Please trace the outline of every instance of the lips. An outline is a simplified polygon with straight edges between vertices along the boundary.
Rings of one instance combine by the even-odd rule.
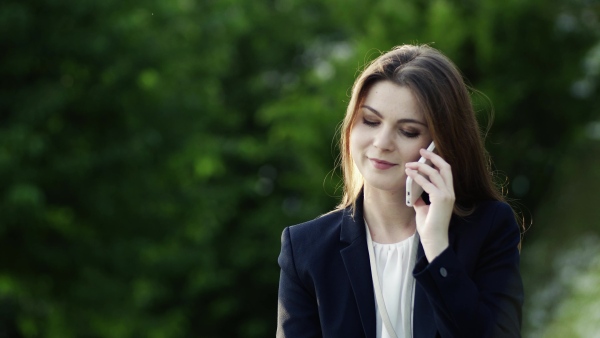
[[[397,164],[374,158],[369,158],[369,160],[373,166],[377,169],[384,170],[386,170],[397,165]]]

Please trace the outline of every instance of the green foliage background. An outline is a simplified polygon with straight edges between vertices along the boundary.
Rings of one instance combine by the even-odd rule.
[[[555,183],[578,175],[576,160],[590,156],[589,145],[599,154],[600,124],[597,83],[600,72],[600,4],[593,0],[519,1],[473,0],[393,1],[243,0],[105,1],[46,0],[30,1],[5,0],[0,5],[0,280],[0,337],[261,337],[274,336],[277,298],[279,238],[283,227],[307,220],[334,208],[340,194],[336,131],[344,113],[353,79],[364,64],[382,51],[403,43],[430,43],[456,62],[472,85],[490,98],[474,95],[484,128],[493,105],[495,120],[486,142],[497,169],[508,178],[507,192],[529,221],[540,211],[554,210]],[[524,240],[524,257],[529,243],[554,243],[551,217],[539,232],[535,224]],[[534,294],[550,269],[523,270],[528,293]],[[598,235],[592,221],[599,212],[590,211],[581,226]],[[528,256],[541,261],[555,247]],[[597,193],[586,200],[600,201]],[[572,301],[562,308],[576,307]]]

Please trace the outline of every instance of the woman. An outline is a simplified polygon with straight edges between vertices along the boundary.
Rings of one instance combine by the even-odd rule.
[[[344,177],[344,197],[336,210],[314,220],[285,229],[282,236],[277,337],[519,337],[520,333],[523,290],[519,269],[520,231],[511,208],[495,186],[467,88],[459,72],[450,60],[432,47],[405,45],[385,53],[371,63],[356,80],[342,129],[341,154]],[[427,192],[411,208],[405,204],[406,177],[410,177]],[[433,140],[437,149],[432,152],[425,149]],[[422,156],[433,164],[416,162]]]

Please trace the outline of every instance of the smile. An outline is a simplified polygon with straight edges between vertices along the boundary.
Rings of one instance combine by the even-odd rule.
[[[391,163],[386,161],[373,158],[369,158],[369,160],[376,169],[385,170],[397,165],[398,164]]]

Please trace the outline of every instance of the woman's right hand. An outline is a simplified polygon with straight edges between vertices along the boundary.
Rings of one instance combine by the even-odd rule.
[[[406,173],[429,194],[430,205],[428,205],[420,198],[415,202],[414,207],[416,214],[416,226],[427,258],[430,262],[448,247],[448,230],[450,221],[454,206],[455,198],[453,186],[453,179],[451,167],[443,158],[433,152],[422,149],[420,151],[421,156],[431,161],[433,167],[424,163],[412,162],[406,164]]]

